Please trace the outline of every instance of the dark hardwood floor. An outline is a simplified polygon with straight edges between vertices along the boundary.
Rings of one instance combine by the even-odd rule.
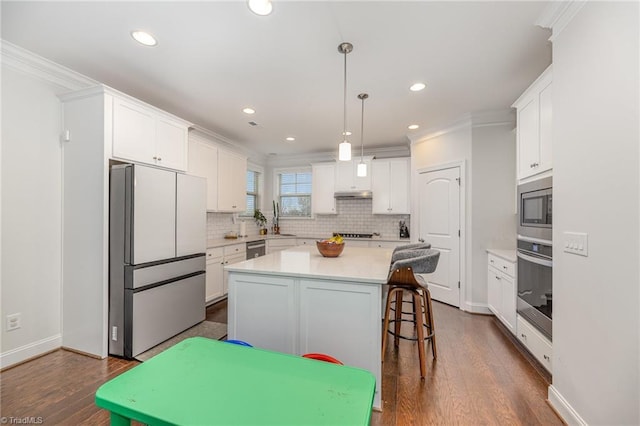
[[[551,425],[563,423],[546,402],[548,383],[518,350],[495,322],[494,317],[468,314],[446,305],[434,302],[438,352],[438,359],[433,361],[428,347],[427,378],[420,380],[416,343],[401,340],[399,348],[395,348],[390,340],[383,369],[383,412],[373,412],[372,425],[402,425],[457,424],[468,425],[501,424]],[[44,425],[70,424],[106,425],[110,422],[108,413],[94,405],[94,393],[101,384],[138,364],[136,361],[129,361],[111,357],[104,360],[99,360],[63,350],[59,350],[0,373],[0,406],[1,416],[21,419],[25,417],[41,417]],[[227,323],[226,300],[207,308],[207,320]]]

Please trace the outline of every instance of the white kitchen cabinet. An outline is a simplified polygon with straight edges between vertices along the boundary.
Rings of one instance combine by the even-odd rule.
[[[215,248],[207,249],[206,268],[205,302],[209,303],[218,299],[224,295],[223,283],[224,263],[224,259],[223,248]]]
[[[246,260],[246,243],[237,244],[223,247],[224,259],[224,266],[230,265],[236,263]],[[225,271],[223,274],[223,294],[227,295],[228,291],[228,272]]]
[[[228,310],[229,314],[228,335],[230,339],[240,339],[262,349],[295,354],[299,354],[297,344],[298,316],[298,310],[296,306],[296,280],[286,277],[265,275],[233,274],[229,298]]]
[[[155,165],[176,170],[187,171],[187,139],[189,123],[179,119],[138,101],[117,96],[113,96],[113,129],[112,152],[113,157],[121,159]]]
[[[516,306],[515,263],[499,257],[489,252],[488,257],[487,283],[488,293],[488,307],[505,326],[510,331],[514,334],[516,333]]]
[[[518,169],[517,173],[520,180],[546,172],[552,169],[552,69],[550,65],[543,73],[521,96],[512,106],[517,108],[517,146],[518,158],[517,163]]]
[[[213,145],[190,134],[189,141],[189,149],[188,174],[205,178],[207,182],[207,202],[207,211],[216,211],[218,200],[218,149]]]
[[[363,191],[367,191],[371,190],[371,167],[372,157],[364,157],[364,162],[367,166],[367,175],[364,177],[357,176],[357,166],[360,162],[360,158],[354,158],[352,161],[338,161],[336,164],[335,191],[338,192]]]
[[[228,290],[228,273],[224,270],[224,266],[246,260],[246,243],[240,243],[227,246],[207,249],[206,266],[206,303],[210,303],[218,299],[227,294]]]
[[[318,163],[312,165],[312,214],[337,214],[335,196],[334,197],[335,190],[336,168],[335,163]]]
[[[246,182],[247,158],[234,152],[218,149],[218,188],[217,211],[226,212],[244,212],[246,209]]]
[[[278,238],[276,239],[270,239],[266,241],[266,253],[269,254],[289,248],[293,247],[297,245],[296,238]]]
[[[371,167],[372,214],[410,214],[410,204],[409,200],[410,188],[410,162],[409,158],[397,158],[393,159],[372,160]]]
[[[543,366],[546,369],[550,372],[552,372],[552,343],[536,329],[523,318],[519,314],[517,317],[517,337],[520,341]]]

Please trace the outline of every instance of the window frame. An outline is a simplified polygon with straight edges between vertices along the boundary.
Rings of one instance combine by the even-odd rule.
[[[263,167],[253,163],[249,162],[247,164],[247,172],[251,171],[257,174],[256,199],[255,208],[259,209],[263,212],[263,201],[265,197],[264,194],[264,177],[265,175]],[[250,213],[246,210],[238,215],[241,217],[248,218],[253,218],[254,215],[253,212]],[[246,184],[246,180],[245,181],[245,197],[250,194],[247,190]],[[246,179],[246,172],[245,174],[245,179]]]
[[[273,171],[273,190],[274,198],[281,206],[280,181],[280,175],[284,173],[308,173],[311,177],[311,181],[313,181],[312,166],[299,166],[297,167],[289,167],[275,168]],[[281,215],[279,219],[285,219],[302,220],[313,219],[312,196],[313,190],[311,187],[311,190],[308,194],[310,207],[308,215],[302,216],[287,216]]]

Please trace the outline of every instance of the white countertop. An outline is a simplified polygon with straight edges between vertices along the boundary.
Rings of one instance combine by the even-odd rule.
[[[514,249],[494,249],[490,248],[486,250],[487,252],[499,257],[512,263],[516,263],[517,261],[516,250]]]
[[[260,257],[226,266],[225,270],[235,272],[315,278],[343,281],[382,284],[386,284],[393,249],[356,247],[350,247],[347,243],[341,255],[336,258],[326,258],[321,255],[315,246],[299,246]]]
[[[244,237],[240,237],[236,239],[227,239],[221,238],[207,240],[207,248],[213,248],[227,246],[240,243],[244,243],[254,241],[277,239],[288,239],[292,238],[320,240],[331,237],[328,235],[319,236],[317,235],[294,235],[286,234],[282,235],[269,234],[265,235],[255,235]],[[396,242],[411,243],[410,239],[398,239],[379,237],[374,238],[344,238],[345,240],[370,241]]]

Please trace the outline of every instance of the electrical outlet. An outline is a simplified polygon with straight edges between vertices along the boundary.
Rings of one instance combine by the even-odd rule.
[[[12,331],[20,328],[21,326],[21,314],[19,313],[15,313],[17,314],[7,315],[6,320],[6,331]]]

